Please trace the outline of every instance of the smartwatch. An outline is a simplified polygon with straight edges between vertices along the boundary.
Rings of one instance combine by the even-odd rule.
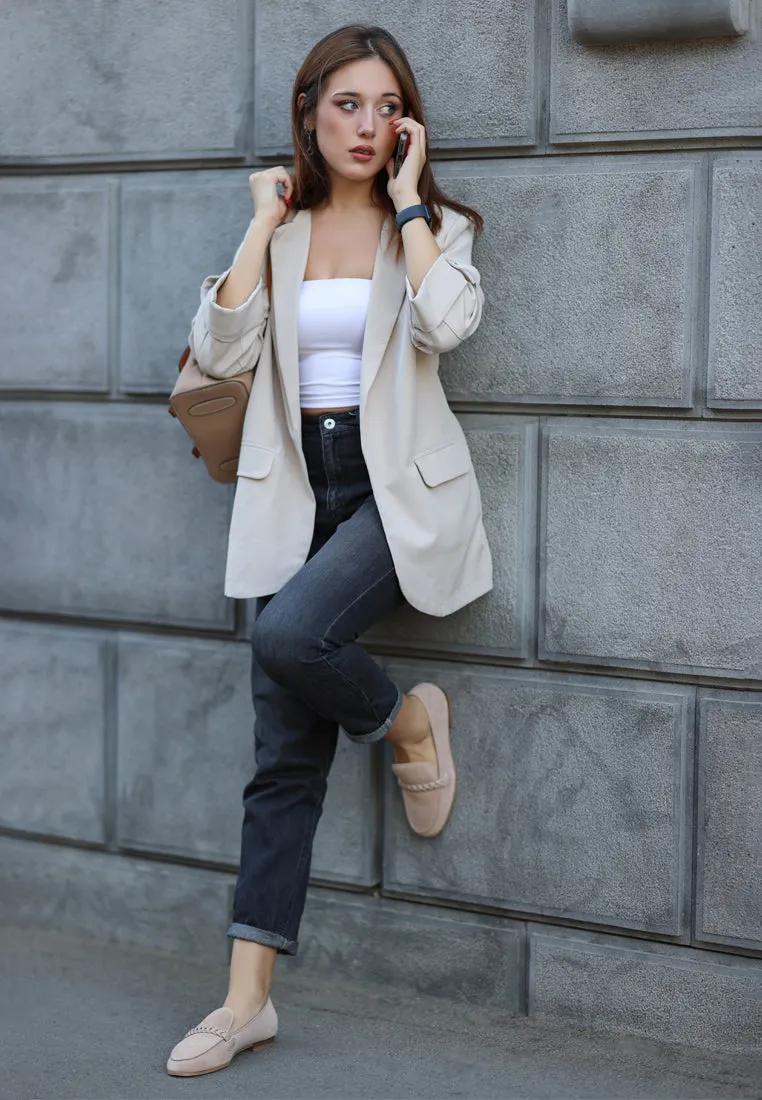
[[[399,230],[410,220],[417,217],[424,217],[430,229],[431,227],[431,216],[427,205],[423,204],[416,204],[405,208],[397,213],[395,219],[397,227]]]

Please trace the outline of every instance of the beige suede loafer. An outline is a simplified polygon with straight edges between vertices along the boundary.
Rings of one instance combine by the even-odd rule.
[[[246,1023],[236,1030],[232,1030],[234,1017],[231,1009],[225,1006],[216,1009],[204,1018],[199,1025],[189,1030],[184,1037],[172,1050],[166,1066],[168,1074],[175,1076],[194,1076],[216,1071],[228,1066],[236,1054],[244,1050],[252,1050],[273,1044],[278,1025],[277,1015],[269,997],[262,1009]]]
[[[434,837],[440,833],[449,819],[456,791],[456,773],[450,745],[451,709],[449,697],[445,691],[433,683],[421,683],[412,688],[408,694],[417,696],[423,704],[428,714],[437,756],[437,767],[427,762],[393,763],[392,768],[400,788],[407,819],[412,830],[421,837]]]

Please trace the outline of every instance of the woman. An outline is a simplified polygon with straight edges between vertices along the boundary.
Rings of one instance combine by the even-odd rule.
[[[297,75],[292,98],[295,175],[277,166],[250,175],[255,215],[228,271],[205,279],[189,342],[202,371],[220,379],[256,367],[245,422],[229,541],[225,594],[258,600],[251,644],[257,773],[245,789],[241,855],[229,935],[233,938],[228,996],[173,1048],[166,1068],[171,1075],[190,1076],[221,1069],[238,1053],[273,1041],[278,1020],[269,995],[277,953],[295,954],[314,837],[340,729],[361,745],[387,738],[410,827],[421,836],[436,836],[446,824],[455,794],[448,697],[438,686],[424,683],[403,694],[355,638],[405,602],[431,615],[445,616],[492,589],[492,561],[482,522],[481,500],[465,436],[447,402],[438,375],[438,355],[465,340],[479,325],[484,297],[470,251],[480,215],[443,195],[431,176],[421,100],[409,63],[395,39],[381,28],[352,25],[335,30],[315,45]],[[409,135],[408,151],[396,177],[393,155],[401,133]]]

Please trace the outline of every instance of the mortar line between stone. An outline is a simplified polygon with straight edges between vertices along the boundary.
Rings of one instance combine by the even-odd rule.
[[[551,85],[551,21],[550,0],[537,0],[535,12],[534,29],[535,40],[534,59],[534,124],[536,128],[536,140],[538,152],[543,156],[551,152],[549,137]]]
[[[103,809],[104,841],[107,851],[115,852],[118,848],[118,728],[117,700],[118,682],[118,638],[114,635],[108,635],[104,641],[103,678],[104,734],[104,752],[103,756],[104,778],[104,805]]]

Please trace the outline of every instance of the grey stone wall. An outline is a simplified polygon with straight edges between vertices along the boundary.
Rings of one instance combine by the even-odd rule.
[[[436,175],[449,193],[478,207],[487,223],[474,248],[487,296],[483,323],[473,339],[441,359],[441,377],[473,449],[495,561],[495,590],[444,621],[402,608],[363,638],[405,691],[421,678],[440,682],[451,695],[460,791],[448,830],[431,842],[407,830],[384,747],[340,746],[315,850],[300,956],[284,965],[339,969],[355,980],[400,983],[490,1009],[735,1050],[759,1046],[762,997],[762,128],[762,12],[753,0],[747,33],[734,38],[585,46],[571,36],[564,0],[441,1],[441,19],[423,22],[415,6],[391,0],[380,15],[407,48],[424,90]],[[4,673],[0,722],[0,920],[227,958],[225,931],[239,843],[242,790],[254,767],[246,633],[250,610],[221,595],[231,488],[212,483],[165,407],[203,276],[227,265],[250,217],[250,167],[289,161],[288,97],[297,65],[318,36],[345,22],[380,18],[373,4],[214,0],[20,5],[0,2],[0,643]]]

